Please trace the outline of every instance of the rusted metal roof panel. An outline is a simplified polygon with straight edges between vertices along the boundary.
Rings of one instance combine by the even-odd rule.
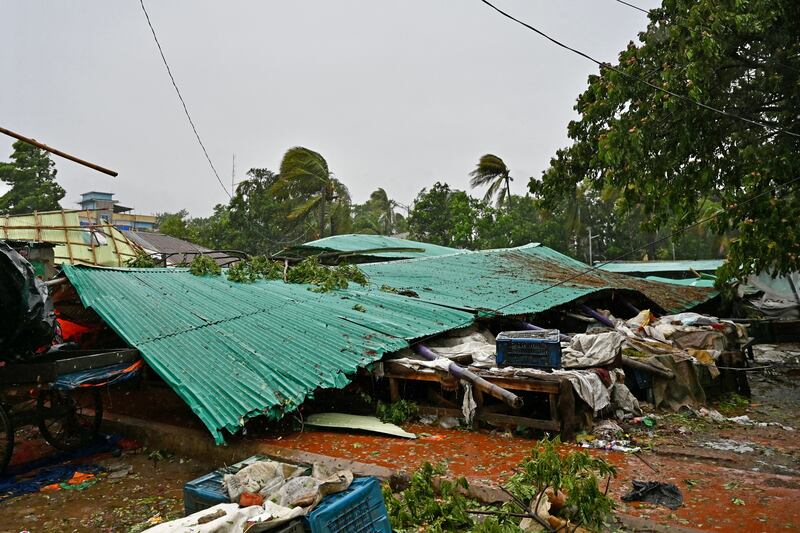
[[[613,289],[639,291],[663,309],[670,312],[685,310],[706,301],[717,293],[706,289],[671,285],[598,270],[587,272],[589,266],[544,246],[532,244],[516,248],[465,252],[437,257],[360,265],[372,283],[379,285],[384,284],[399,290],[414,291],[421,300],[450,307],[472,311],[498,312],[509,315],[517,315],[540,312],[604,290]]]

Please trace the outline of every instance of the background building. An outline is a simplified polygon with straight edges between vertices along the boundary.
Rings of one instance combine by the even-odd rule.
[[[82,211],[81,220],[81,225],[98,224],[105,221],[120,230],[155,231],[157,227],[156,217],[152,215],[134,214],[132,208],[120,205],[118,201],[113,199],[114,193],[95,191],[90,191],[82,194],[79,203]]]

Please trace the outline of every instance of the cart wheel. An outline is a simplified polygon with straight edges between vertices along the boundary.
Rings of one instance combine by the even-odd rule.
[[[97,436],[102,418],[102,400],[98,390],[94,388],[68,391],[52,390],[40,391],[37,402],[37,409],[39,420],[39,428],[45,440],[56,448],[69,451],[85,446]]]
[[[14,430],[9,415],[4,406],[0,403],[0,473],[4,472],[10,461],[13,452],[14,444]]]

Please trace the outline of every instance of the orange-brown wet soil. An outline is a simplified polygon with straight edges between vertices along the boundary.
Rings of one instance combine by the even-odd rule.
[[[612,481],[610,490],[622,513],[644,517],[663,524],[726,532],[793,531],[800,530],[800,477],[753,471],[745,460],[741,461],[743,468],[718,466],[712,462],[684,457],[668,457],[645,451],[641,457],[659,471],[655,472],[633,454],[595,450],[589,450],[593,454],[603,457],[618,468],[617,478]],[[488,433],[436,428],[411,423],[404,428],[422,435],[416,440],[401,440],[396,438],[326,431],[308,431],[276,440],[269,439],[272,444],[410,471],[415,469],[425,461],[446,463],[450,473],[455,476],[464,476],[470,481],[497,483],[507,479],[536,442],[529,439]],[[685,505],[675,512],[663,507],[637,503],[626,504],[619,499],[630,489],[632,479],[660,481],[676,484],[684,494]],[[576,444],[564,444],[566,450],[582,449]],[[720,454],[727,461],[734,460],[727,454]],[[744,504],[733,504],[734,499],[742,500]]]

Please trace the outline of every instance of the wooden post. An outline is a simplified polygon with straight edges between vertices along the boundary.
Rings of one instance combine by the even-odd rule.
[[[390,395],[390,399],[392,403],[398,402],[400,398],[398,382],[396,378],[389,378]]]
[[[74,264],[74,261],[72,249],[68,233],[66,217],[65,213],[63,209],[61,209],[61,215],[62,223],[64,227],[64,235],[65,245],[67,249],[67,252],[70,264]]]
[[[561,438],[564,442],[574,440],[575,436],[576,426],[575,401],[572,384],[568,379],[563,379],[560,383],[559,392],[558,409],[561,427]]]

